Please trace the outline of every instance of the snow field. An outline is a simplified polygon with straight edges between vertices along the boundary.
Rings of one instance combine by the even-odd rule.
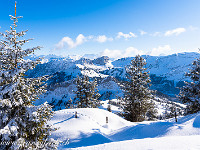
[[[153,138],[139,139],[124,141],[108,143],[99,145],[84,147],[74,148],[70,150],[198,150],[200,149],[200,145],[199,138],[200,140],[200,135],[195,135],[193,136],[174,136],[157,138]]]
[[[49,123],[54,125],[58,130],[52,133],[52,136],[57,139],[58,138],[62,141],[66,141],[68,138],[70,143],[68,147],[75,147],[84,145],[87,146],[92,144],[92,145],[103,143],[111,142],[111,140],[107,137],[105,136],[116,130],[129,126],[134,124],[118,116],[105,110],[100,109],[96,108],[80,108],[78,109],[68,109],[57,111],[53,118]],[[77,111],[78,117],[79,118],[75,118],[75,111]],[[106,117],[108,117],[108,125],[106,122]],[[90,138],[92,138],[92,141],[90,141]],[[98,139],[97,141],[95,140]]]
[[[53,118],[49,123],[60,129],[52,133],[52,137],[56,139],[60,139],[61,141],[65,141],[69,140],[69,145],[62,145],[58,148],[63,149],[71,148],[84,149],[122,149],[122,150],[135,149],[200,149],[200,113],[190,115],[178,118],[177,124],[174,119],[171,119],[159,121],[150,121],[138,122],[134,123],[127,121],[115,114],[102,109],[94,108],[81,108],[79,109],[68,109],[57,111]],[[75,112],[76,110],[79,118],[75,118]],[[108,123],[106,123],[106,117],[108,117]]]

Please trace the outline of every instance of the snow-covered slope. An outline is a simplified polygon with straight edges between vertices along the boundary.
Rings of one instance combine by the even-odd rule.
[[[200,148],[199,142],[200,136],[200,135],[194,135],[192,136],[174,136],[155,138],[149,138],[141,139],[129,140],[125,141],[108,143],[94,146],[82,147],[77,148],[73,148],[73,150],[134,150],[132,149],[137,150],[199,150]]]
[[[105,143],[112,142],[107,135],[108,135],[114,131],[132,125],[132,123],[127,121],[120,117],[116,115],[105,110],[100,109],[96,108],[83,108],[79,109],[68,109],[57,111],[50,123],[54,125],[56,127],[60,128],[55,132],[51,135],[55,138],[58,138],[63,141],[66,142],[69,138],[69,145],[65,145],[64,147],[75,147],[93,145]],[[78,117],[79,118],[75,118],[75,111],[77,111]],[[108,119],[109,123],[107,125],[106,121],[106,117],[108,117]]]
[[[57,111],[54,117],[49,123],[59,128],[59,129],[52,134],[53,137],[60,140],[65,142],[65,145],[60,145],[59,149],[69,148],[73,148],[85,146],[90,146],[99,144],[103,144],[95,147],[86,147],[82,149],[130,149],[134,146],[139,147],[138,142],[142,144],[140,149],[160,149],[158,148],[165,149],[188,148],[189,145],[193,148],[197,148],[199,143],[195,138],[200,138],[200,114],[194,114],[178,118],[178,122],[176,122],[172,119],[160,121],[152,121],[150,122],[146,121],[138,123],[134,123],[127,121],[120,117],[112,113],[101,109],[84,108],[80,109],[68,109]],[[76,110],[78,114],[78,118],[73,117]],[[163,143],[167,142],[171,147],[163,147],[168,145]],[[108,117],[108,123],[106,123],[106,117]],[[153,142],[158,142],[157,144],[153,145]],[[185,142],[189,139],[188,143]],[[177,141],[180,145],[176,144]],[[171,140],[172,139],[177,140],[175,141]],[[105,143],[110,143],[108,144],[104,144]]]

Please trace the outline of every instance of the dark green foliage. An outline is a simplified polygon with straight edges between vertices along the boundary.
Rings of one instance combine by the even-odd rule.
[[[78,75],[76,81],[77,87],[77,91],[74,93],[76,93],[75,100],[75,104],[76,104],[78,108],[95,108],[99,106],[100,106],[100,100],[97,99],[100,97],[100,93],[99,95],[97,87],[97,83],[96,79],[93,81],[89,81],[89,77],[87,76],[82,77],[84,78],[80,78]]]
[[[190,114],[195,113],[199,111],[200,111],[200,59],[196,59],[192,64],[193,65],[192,68],[189,73],[186,73],[186,76],[191,78],[192,82],[185,82],[185,86],[182,88],[181,89],[180,94],[179,92],[179,97],[180,101],[181,101],[185,104],[187,104],[186,112]]]
[[[155,115],[156,112],[154,108],[154,104],[152,101],[153,97],[150,90],[149,89],[151,80],[148,74],[149,73],[144,71],[147,69],[143,67],[146,65],[145,59],[138,55],[131,62],[130,66],[126,69],[127,77],[128,80],[125,82],[123,86],[124,92],[125,97],[124,97],[122,105],[123,105],[124,116],[127,120],[135,122],[147,120],[152,119]]]

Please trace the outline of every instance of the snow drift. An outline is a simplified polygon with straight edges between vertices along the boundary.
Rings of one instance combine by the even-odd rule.
[[[60,145],[60,149],[68,148],[72,148],[83,147],[82,149],[130,149],[134,147],[137,149],[179,149],[181,148],[186,149],[191,146],[193,148],[200,148],[196,139],[196,138],[200,139],[200,113],[177,118],[179,119],[176,123],[174,119],[172,119],[161,121],[147,121],[134,123],[127,121],[120,117],[108,111],[96,108],[83,108],[79,109],[68,109],[57,111],[53,118],[49,123],[52,124],[59,129],[51,135],[55,138],[64,141],[69,141],[69,144],[64,145]],[[78,118],[75,118],[75,110],[78,114]],[[106,123],[106,117],[108,117],[108,123]],[[171,147],[164,147],[164,146],[170,145],[171,143]],[[95,147],[91,145],[99,145]],[[85,148],[84,146],[90,146]],[[156,143],[155,145],[152,143]],[[104,144],[100,145],[97,144]]]

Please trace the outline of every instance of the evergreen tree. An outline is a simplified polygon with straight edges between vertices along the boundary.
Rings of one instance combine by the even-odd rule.
[[[152,101],[153,96],[152,95],[150,90],[149,89],[151,80],[148,74],[149,73],[144,71],[147,69],[143,67],[146,65],[146,61],[141,56],[137,55],[131,62],[130,66],[126,68],[127,79],[124,83],[123,87],[124,91],[124,98],[122,104],[123,106],[124,116],[127,120],[135,122],[146,120],[150,118],[151,119],[153,115],[155,115],[156,112],[154,108],[154,104]]]
[[[44,93],[46,88],[45,82],[48,78],[44,76],[39,78],[26,78],[25,73],[27,70],[32,69],[40,62],[40,60],[32,61],[25,61],[24,58],[36,50],[40,49],[40,47],[36,47],[28,49],[23,49],[23,45],[29,41],[29,40],[20,39],[25,35],[27,31],[23,31],[19,32],[16,31],[18,19],[22,17],[16,17],[16,12],[14,16],[10,16],[13,21],[13,26],[10,27],[10,30],[5,33],[0,33],[2,38],[0,42],[0,143],[1,141],[0,149],[52,149],[57,148],[58,142],[48,137],[54,129],[50,126],[47,125],[47,121],[53,116],[53,112],[50,106],[46,103],[39,106],[34,106],[33,102],[39,98],[40,94]],[[15,7],[16,10],[16,4]]]
[[[99,95],[97,87],[97,83],[96,78],[93,82],[89,81],[89,77],[87,76],[82,77],[84,78],[80,78],[78,75],[76,81],[77,87],[76,85],[77,89],[75,98],[75,103],[76,103],[78,108],[95,108],[99,106],[100,105],[100,101],[97,99],[100,97],[100,93]]]
[[[185,74],[186,76],[191,78],[192,82],[185,82],[186,85],[185,86],[181,88],[179,95],[180,100],[184,103],[187,104],[187,108],[186,109],[187,113],[195,113],[199,111],[200,111],[200,59],[196,59],[192,64],[192,69],[191,67],[190,72]]]

